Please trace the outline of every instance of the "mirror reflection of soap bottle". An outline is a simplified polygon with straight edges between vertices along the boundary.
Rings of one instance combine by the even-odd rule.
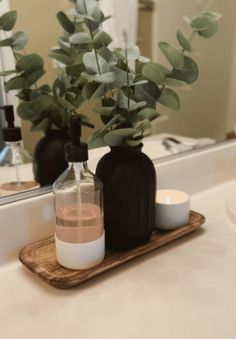
[[[69,167],[57,180],[53,186],[55,206],[56,221],[55,232],[55,240],[57,261],[64,267],[72,269],[86,269],[98,264],[104,259],[105,251],[105,245],[103,219],[103,189],[101,183],[87,167],[88,153],[88,149],[87,144],[80,142],[81,129],[79,116],[72,116],[71,121],[71,134],[72,142],[66,145],[65,151],[66,155],[66,159],[69,163]]]
[[[5,112],[5,116],[7,123],[7,127],[3,127],[3,138],[5,143],[4,147],[0,153],[0,166],[2,169],[1,176],[6,178],[4,183],[1,177],[0,190],[0,195],[5,195],[12,194],[35,188],[39,185],[34,180],[28,180],[28,170],[24,165],[32,163],[31,157],[27,151],[23,148],[21,144],[22,138],[21,131],[20,127],[14,125],[14,110],[12,105],[6,105],[0,108]],[[6,171],[3,167],[8,168]]]

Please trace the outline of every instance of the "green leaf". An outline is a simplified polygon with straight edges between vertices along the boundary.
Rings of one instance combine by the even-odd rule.
[[[89,83],[88,82],[85,86],[84,84],[82,92],[84,98],[87,100],[98,98],[102,97],[106,92],[106,85],[104,84],[100,84],[93,82]]]
[[[48,118],[44,118],[46,119],[43,119],[39,122],[33,122],[31,127],[31,131],[35,132],[38,131],[42,131],[46,132],[48,130],[51,123],[49,119]]]
[[[27,76],[36,71],[41,70],[42,70],[43,66],[43,60],[39,55],[32,53],[34,54],[31,54],[24,56],[18,60],[16,64],[16,68],[18,72],[24,72],[24,75]]]
[[[149,63],[145,64],[142,70],[142,74],[144,78],[153,82],[157,85],[162,85],[166,76],[170,74],[171,72],[165,67],[159,64],[153,63]]]
[[[135,128],[121,128],[123,129],[118,129],[110,132],[105,135],[104,138],[105,143],[109,145],[110,146],[116,146],[123,145],[125,140],[130,136],[132,136],[137,132]]]
[[[190,43],[184,36],[180,30],[177,30],[177,39],[180,45],[183,49],[184,50],[188,51],[189,52],[193,51],[192,50],[191,44]]]
[[[151,124],[149,120],[148,119],[144,119],[144,120],[138,122],[134,124],[134,126],[136,130],[136,131],[140,132],[140,131],[142,132],[146,130],[151,128]]]
[[[6,47],[11,46],[14,40],[11,38],[7,38],[0,41],[0,47]]]
[[[92,52],[88,52],[84,54],[83,59],[84,64],[87,70],[90,72],[98,74],[101,72],[101,73],[105,73],[109,72],[109,66],[105,59],[103,58],[98,54],[97,53],[97,58],[95,53],[94,51]]]
[[[165,84],[169,86],[178,87],[178,86],[181,87],[185,87],[190,86],[187,83],[181,80],[176,79],[167,77],[165,80]]]
[[[159,103],[172,109],[178,111],[180,108],[180,102],[177,94],[172,90],[168,88],[164,88],[158,100]]]
[[[72,60],[70,56],[64,51],[60,49],[55,49],[51,51],[50,50],[49,56],[58,61],[66,65],[71,65],[73,61]]]
[[[69,39],[70,43],[75,44],[75,45],[78,44],[78,45],[81,44],[89,44],[93,42],[93,41],[90,36],[89,33],[85,32],[80,32],[73,34]]]
[[[112,39],[107,33],[103,31],[99,31],[94,37],[94,42],[93,40],[94,46],[98,49],[99,49],[103,47],[106,47],[111,43]]]
[[[192,19],[190,24],[193,29],[198,32],[199,35],[206,38],[209,38],[216,34],[218,30],[218,20],[213,16],[206,14],[202,14],[193,18]]]
[[[6,76],[17,73],[17,70],[6,70],[8,71],[4,71],[0,72],[0,76]]]
[[[29,87],[36,83],[45,73],[46,72],[42,69],[40,70],[38,70],[30,74],[25,80],[24,87]]]
[[[11,38],[13,41],[13,43],[11,45],[14,50],[20,50],[24,48],[28,40],[28,33],[21,31],[12,35]]]
[[[57,13],[57,17],[59,22],[65,31],[69,33],[69,34],[73,34],[75,30],[75,26],[73,22],[66,16],[64,12],[60,11]]]
[[[159,47],[171,65],[176,69],[182,69],[184,65],[184,59],[182,54],[176,49],[170,46],[168,43],[164,42],[160,42],[159,45]]]
[[[114,82],[116,78],[115,79],[115,74],[112,72],[106,72],[108,73],[104,73],[100,75],[95,75],[94,77],[94,81],[100,83],[110,83]]]
[[[146,120],[152,121],[161,115],[155,111],[157,110],[150,108],[144,108],[144,109],[136,113],[133,117],[133,121],[138,121],[148,119]]]
[[[178,70],[174,69],[172,72],[171,77],[172,78],[184,81],[185,82],[188,84],[193,84],[191,83],[195,82],[198,77],[199,71],[198,72],[198,67],[196,63],[190,57],[184,56],[184,66],[182,70]]]
[[[102,18],[102,13],[98,6],[98,4],[96,0],[85,0],[87,1],[82,0],[78,0],[76,1],[77,5],[77,8],[79,13],[85,15],[92,17],[96,22],[99,22]]]
[[[138,47],[136,46],[132,46],[134,47],[129,47],[125,49],[123,53],[126,58],[131,61],[134,61],[139,59],[140,55],[140,51]]]
[[[94,148],[106,146],[106,144],[104,140],[104,136],[110,131],[106,130],[102,130],[104,131],[99,130],[89,136],[88,142],[90,150],[92,148]]]
[[[52,107],[50,106],[55,106],[55,99],[50,95],[44,94],[46,95],[41,95],[35,98],[35,100],[33,102],[33,108],[37,113],[38,114],[47,111]]]
[[[17,13],[14,9],[13,11],[10,11],[2,15],[0,19],[1,21],[1,26],[4,31],[11,31],[15,25],[17,18]]]
[[[77,108],[68,101],[60,97],[57,97],[57,101],[59,104],[61,106],[66,109],[72,110],[76,110],[74,109]]]
[[[160,94],[160,90],[157,85],[153,82],[148,82],[148,83],[143,85],[137,86],[135,88],[135,97],[137,101],[146,101],[147,103],[146,107],[155,109],[156,107],[156,102]]]
[[[146,104],[146,102],[144,101],[136,102],[130,99],[120,91],[118,94],[117,99],[117,103],[120,108],[123,108],[129,111],[133,111],[137,109],[145,106]]]
[[[21,89],[24,87],[25,79],[22,77],[19,76],[15,77],[9,80],[5,83],[5,87],[6,91],[12,90],[16,90]]]
[[[34,109],[33,110],[32,103],[30,102],[22,102],[18,105],[17,109],[17,113],[19,117],[25,120],[27,120],[31,121],[35,120],[38,116]]]

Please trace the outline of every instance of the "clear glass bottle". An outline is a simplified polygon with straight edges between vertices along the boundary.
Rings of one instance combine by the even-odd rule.
[[[88,150],[87,144],[80,142],[81,129],[80,124],[80,118],[74,115],[71,120],[71,130],[72,142],[66,145],[66,159],[69,163],[69,167],[56,181],[53,186],[56,220],[55,233],[56,253],[58,262],[63,266],[72,269],[85,269],[98,264],[103,260],[105,252],[104,225],[103,220],[103,193],[102,182],[87,168]]]

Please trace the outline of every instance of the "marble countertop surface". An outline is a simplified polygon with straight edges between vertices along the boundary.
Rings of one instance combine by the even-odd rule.
[[[17,260],[0,268],[0,335],[1,339],[30,338],[39,339],[45,338],[70,339],[78,338],[85,339],[104,339],[108,338],[117,339],[144,339],[235,339],[236,335],[235,320],[236,298],[236,225],[228,215],[226,206],[236,192],[236,179],[192,195],[191,207],[206,216],[206,222],[201,230],[197,232],[101,276],[79,287],[69,290],[58,290],[45,284],[25,268]]]

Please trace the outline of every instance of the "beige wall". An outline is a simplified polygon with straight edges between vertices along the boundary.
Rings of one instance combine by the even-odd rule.
[[[236,68],[236,50],[235,45],[236,22],[235,18],[236,8],[236,1],[232,0],[222,1],[216,0],[214,10],[222,13],[222,18],[220,22],[220,31],[216,36],[208,40],[197,37],[193,40],[193,46],[197,51],[193,55],[199,66],[200,72],[199,79],[193,86],[192,91],[178,91],[180,96],[182,106],[180,112],[173,112],[160,106],[159,111],[163,114],[168,114],[170,119],[160,124],[154,123],[153,129],[154,133],[161,132],[171,132],[184,135],[198,137],[211,137],[217,139],[221,139],[225,138],[226,131],[232,130],[235,119],[235,104],[234,95],[236,88],[235,78]],[[180,28],[185,35],[189,36],[190,32],[188,25],[184,23],[182,19],[183,15],[193,15],[196,13],[195,0],[159,0],[156,16],[158,31],[157,41],[167,41],[178,47],[175,36],[176,28]],[[156,59],[160,60],[164,60],[156,48]],[[232,70],[234,66],[234,75],[232,75]]]

